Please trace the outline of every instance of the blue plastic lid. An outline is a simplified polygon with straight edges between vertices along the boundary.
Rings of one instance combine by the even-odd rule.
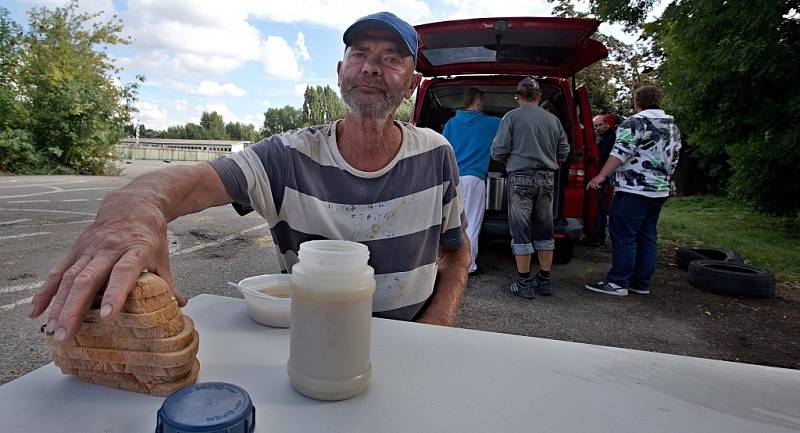
[[[247,392],[243,389],[235,385],[221,382],[204,382],[182,388],[167,397],[158,411],[156,433],[253,433],[255,428],[255,409]]]

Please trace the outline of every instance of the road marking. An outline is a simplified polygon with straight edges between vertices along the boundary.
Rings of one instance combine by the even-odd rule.
[[[29,233],[17,235],[1,236],[0,235],[0,240],[16,239],[29,237],[43,235],[51,234],[51,232],[35,232],[33,233]]]
[[[43,212],[56,213],[69,214],[90,216],[94,217],[96,215],[93,213],[82,212],[70,211],[54,210],[44,209],[31,209],[9,208],[0,208],[0,211],[4,211],[35,212]]]
[[[0,186],[0,188],[4,189],[15,188],[22,188],[45,187],[58,188],[53,185],[62,185],[80,183],[85,183],[89,180],[75,180],[77,181],[58,182],[54,183],[36,184],[28,185],[24,184],[8,186]],[[15,183],[18,181],[14,180],[9,183]]]
[[[203,243],[190,247],[176,251],[171,255],[179,255],[186,254],[198,251],[207,248],[216,246],[240,236],[246,233],[268,227],[268,224],[265,223],[242,231],[238,233],[230,235],[220,239],[214,241]]]
[[[17,219],[19,220],[14,220],[10,221],[0,222],[0,226],[7,225],[15,224],[21,222],[30,221],[30,219]]]
[[[16,204],[23,203],[43,203],[52,201],[50,200],[17,200],[15,201],[8,201],[8,203],[12,203]]]
[[[180,255],[194,252],[219,245],[230,240],[247,233],[269,227],[266,223],[239,232],[235,234],[227,236],[218,240],[204,243],[173,252],[169,255]],[[22,285],[0,288],[0,294],[5,293],[10,293],[37,288],[42,285],[45,281],[41,281]],[[28,304],[32,301],[33,296],[0,306],[0,311],[9,311],[20,305]]]
[[[43,281],[34,282],[15,286],[6,287],[4,288],[0,288],[0,294],[7,293],[12,293],[32,289],[36,289],[42,285],[45,282]]]
[[[33,297],[33,296],[20,300],[13,303],[7,304],[0,306],[0,311],[7,311],[11,310],[20,305],[27,304],[28,304],[32,301]]]
[[[88,199],[63,199],[62,202],[87,202],[90,200]]]
[[[18,227],[22,228],[23,227],[27,228],[36,227],[40,227],[60,225],[84,224],[85,224],[94,222],[94,218],[89,220],[71,221],[67,222],[53,223],[47,222],[36,224],[23,225]]]
[[[48,187],[56,190],[33,193],[25,194],[21,194],[6,196],[0,196],[0,199],[21,198],[37,196],[57,193],[78,192],[82,191],[105,190],[114,190],[120,187],[100,187],[86,188],[70,189],[64,190],[59,188],[53,187]]]

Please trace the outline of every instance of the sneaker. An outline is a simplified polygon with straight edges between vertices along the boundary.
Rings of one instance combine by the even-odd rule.
[[[595,283],[586,283],[585,288],[591,291],[617,296],[627,296],[629,290],[616,284],[604,281],[601,280]]]
[[[650,294],[650,290],[648,289],[642,290],[638,289],[628,288],[628,292],[631,292],[637,294],[644,295],[648,295]]]
[[[535,296],[533,291],[531,287],[531,279],[522,280],[518,278],[507,287],[507,288],[510,293],[516,296],[526,299],[533,299]]]
[[[534,282],[534,291],[544,296],[551,296],[553,293],[553,288],[552,283],[550,278],[542,278],[538,276],[537,277]]]

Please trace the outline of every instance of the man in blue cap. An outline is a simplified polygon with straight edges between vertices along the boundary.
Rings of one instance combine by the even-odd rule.
[[[296,261],[300,243],[314,239],[343,239],[368,245],[376,282],[373,310],[375,316],[445,325],[453,324],[465,288],[470,260],[470,245],[464,234],[464,220],[457,165],[453,150],[445,138],[431,130],[396,121],[393,116],[402,99],[410,97],[422,79],[414,70],[418,43],[415,28],[392,14],[384,11],[358,19],[344,34],[346,49],[337,69],[340,92],[347,108],[344,119],[268,137],[241,152],[206,163],[168,168],[147,174],[105,197],[94,223],[82,233],[68,255],[52,273],[32,301],[31,318],[42,314],[52,301],[46,331],[58,343],[71,341],[98,291],[104,290],[99,314],[103,321],[111,319],[120,311],[140,272],[145,268],[167,280],[181,305],[187,303],[172,279],[166,235],[166,223],[181,216],[230,203],[243,213],[253,209],[268,222],[280,257],[289,270]]]

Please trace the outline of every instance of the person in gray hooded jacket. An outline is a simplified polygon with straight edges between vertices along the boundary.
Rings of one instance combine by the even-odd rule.
[[[634,106],[637,113],[624,121],[617,130],[616,141],[609,158],[598,175],[586,187],[598,189],[610,174],[614,173],[615,195],[610,213],[610,235],[613,249],[612,266],[604,280],[586,284],[587,290],[624,297],[630,292],[640,294],[649,294],[651,286],[651,277],[656,268],[657,250],[657,223],[661,208],[669,196],[671,178],[677,165],[681,144],[679,131],[673,118],[660,109],[661,93],[655,86],[644,86],[634,91]]]

